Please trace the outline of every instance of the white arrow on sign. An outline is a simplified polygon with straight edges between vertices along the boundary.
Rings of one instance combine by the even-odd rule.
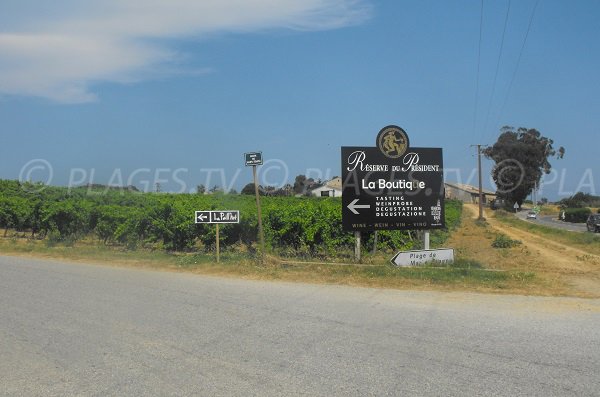
[[[370,208],[370,205],[368,204],[362,204],[360,205],[356,203],[360,200],[359,199],[355,199],[346,207],[351,210],[353,213],[358,215],[360,213],[355,209],[364,208]]]
[[[202,222],[204,222],[205,218],[207,218],[209,217],[205,214],[199,214],[197,217],[198,220]]]

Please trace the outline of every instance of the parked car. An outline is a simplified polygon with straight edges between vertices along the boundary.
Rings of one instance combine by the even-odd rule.
[[[588,217],[588,218],[586,222],[587,228],[588,231],[593,232],[599,233],[600,231],[600,214],[593,214]]]
[[[536,219],[537,217],[537,213],[533,211],[529,211],[527,214],[527,219]]]

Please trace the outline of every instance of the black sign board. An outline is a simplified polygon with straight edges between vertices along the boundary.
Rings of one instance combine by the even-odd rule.
[[[195,214],[195,223],[211,223],[211,217],[210,215],[211,211],[196,211]]]
[[[444,212],[443,163],[441,148],[424,148],[408,147],[408,138],[405,145],[400,151],[399,146],[390,147],[387,155],[381,147],[342,147],[341,153],[342,161],[342,220],[344,230],[361,231],[386,230],[414,230],[437,229],[445,227]],[[396,150],[393,157],[389,155],[392,150]],[[402,138],[399,134],[396,139],[400,142]],[[377,142],[386,142],[379,137]]]
[[[262,152],[252,152],[250,153],[246,153],[244,154],[245,158],[245,166],[252,166],[263,165],[263,163]]]
[[[239,223],[240,219],[239,210],[228,210],[224,211],[195,211],[195,223]]]

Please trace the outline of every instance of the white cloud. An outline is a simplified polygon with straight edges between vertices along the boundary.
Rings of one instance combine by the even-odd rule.
[[[45,1],[23,0],[8,6],[0,6],[0,63],[0,94],[42,97],[65,103],[78,103],[91,101],[96,98],[89,88],[92,83],[100,81],[129,82],[140,80],[156,69],[176,62],[181,56],[153,39],[201,38],[213,33],[230,32],[247,32],[275,28],[306,30],[334,29],[362,22],[369,16],[369,7],[361,0],[102,0],[92,2],[68,0]],[[205,73],[206,68],[191,73]]]

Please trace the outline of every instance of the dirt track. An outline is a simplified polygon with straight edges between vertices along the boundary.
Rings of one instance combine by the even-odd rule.
[[[572,288],[575,294],[585,296],[600,297],[600,256],[589,253],[581,249],[572,247],[555,241],[549,238],[506,225],[495,219],[491,214],[486,212],[485,216],[488,224],[494,231],[503,233],[512,238],[522,242],[522,247],[516,255],[525,256],[530,270],[543,273],[552,278],[556,277]],[[477,207],[473,205],[464,205],[465,210],[474,219],[478,217]],[[507,257],[506,267],[512,268],[519,263],[515,258]]]

